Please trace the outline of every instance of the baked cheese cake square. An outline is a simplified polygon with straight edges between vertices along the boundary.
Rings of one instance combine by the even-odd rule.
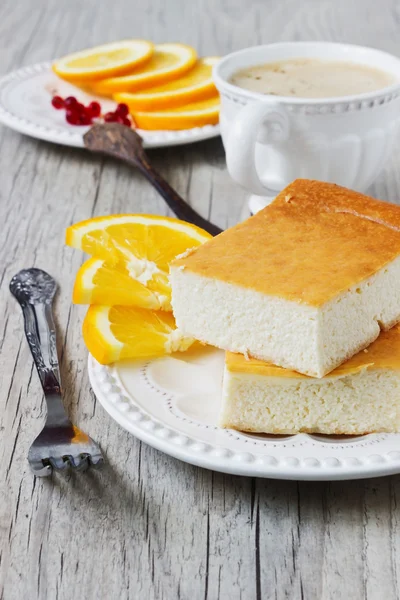
[[[247,359],[241,354],[226,353],[223,392],[223,403],[220,420],[222,426],[244,431],[278,434],[293,434],[301,432],[328,434],[364,434],[374,432],[400,432],[400,326],[396,325],[391,330],[382,333],[375,342],[323,378],[311,378],[296,372],[254,359]]]
[[[322,377],[375,340],[382,330],[387,330],[400,320],[400,207],[333,184],[299,179],[283,190],[271,204],[251,218],[226,231],[172,263],[170,274],[173,312],[178,326],[184,334],[220,348],[250,356],[315,377]]]

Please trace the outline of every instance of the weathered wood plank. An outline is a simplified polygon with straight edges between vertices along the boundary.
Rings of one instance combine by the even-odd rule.
[[[139,174],[113,161],[29,139],[0,128],[0,212],[2,228],[0,243],[0,303],[3,311],[0,321],[0,598],[5,600],[86,598],[223,600],[367,598],[373,600],[399,598],[400,566],[400,478],[337,483],[296,483],[238,478],[191,467],[155,451],[121,430],[96,403],[88,385],[85,349],[79,332],[84,310],[69,303],[75,273],[83,256],[63,245],[64,228],[74,221],[111,212],[136,211],[166,214],[165,205]],[[362,0],[286,0],[282,1],[164,0],[99,3],[94,0],[21,1],[4,0],[0,5],[1,72],[59,55],[69,50],[123,37],[150,37],[156,41],[177,40],[192,44],[203,54],[221,54],[256,43],[303,39],[331,39],[373,45],[400,55],[400,8],[395,0]],[[62,374],[66,391],[65,402],[72,419],[103,445],[109,463],[103,472],[44,481],[33,479],[27,467],[25,453],[43,423],[44,412],[39,385],[22,333],[22,317],[8,291],[8,281],[19,268],[36,265],[54,274],[62,286],[57,302]],[[238,221],[245,195],[227,176],[220,139],[188,147],[155,150],[150,153],[155,165],[193,206],[224,228]],[[400,165],[395,153],[371,193],[398,202],[400,190]]]

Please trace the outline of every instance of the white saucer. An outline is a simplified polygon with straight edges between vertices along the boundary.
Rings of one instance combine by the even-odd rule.
[[[0,79],[0,122],[22,133],[36,138],[69,146],[83,147],[83,135],[90,127],[69,125],[65,120],[64,110],[55,110],[51,105],[51,97],[56,93],[64,97],[73,95],[85,104],[91,100],[96,99],[100,102],[105,112],[115,108],[115,102],[106,99],[88,95],[78,88],[58,78],[52,71],[50,61],[26,67],[9,74]],[[143,139],[145,147],[157,147],[178,145],[191,143],[215,137],[220,134],[219,125],[207,126],[179,131],[149,131],[137,130]]]
[[[224,354],[220,351],[207,347],[148,362],[135,363],[126,361],[106,368],[89,356],[89,377],[95,394],[106,411],[124,428],[143,441],[159,450],[184,461],[210,469],[233,474],[281,479],[314,480],[344,480],[388,475],[400,472],[400,434],[373,434],[357,437],[308,435],[282,436],[247,434],[218,427],[217,422],[219,412]]]

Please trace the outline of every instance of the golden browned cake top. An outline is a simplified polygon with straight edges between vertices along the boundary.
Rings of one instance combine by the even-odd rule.
[[[383,369],[400,370],[400,325],[397,325],[385,332],[382,332],[375,342],[372,343],[367,349],[360,352],[318,381],[331,378],[354,374],[365,369]],[[312,379],[312,378],[289,369],[285,369],[269,363],[250,358],[246,359],[243,355],[227,352],[225,356],[225,364],[229,372],[235,373],[252,374],[273,377],[298,378]]]
[[[334,184],[298,179],[283,190],[271,204],[251,218],[228,230],[196,249],[189,255],[172,263],[199,275],[224,281],[270,295],[315,306],[319,306],[355,284],[369,277],[400,254],[400,207],[377,200]]]

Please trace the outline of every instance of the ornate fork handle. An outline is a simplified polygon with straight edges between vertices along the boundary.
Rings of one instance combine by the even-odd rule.
[[[47,303],[34,304],[27,304],[21,304],[24,317],[24,325],[26,337],[37,369],[44,393],[47,405],[47,425],[60,426],[69,422],[62,401],[62,394],[56,344],[56,337],[54,321],[53,321],[51,304]]]
[[[52,315],[51,305],[45,303],[36,305],[28,304],[21,304],[24,317],[24,322],[25,334],[34,360],[45,395],[50,394],[56,394],[61,395],[61,387],[58,360],[56,346],[56,335],[54,323]]]
[[[63,425],[69,422],[62,403],[62,392],[56,344],[56,332],[52,312],[52,303],[56,289],[55,281],[46,273],[37,269],[31,269],[19,272],[12,280],[10,286],[11,291],[18,301],[23,311],[25,333],[37,370],[46,399],[48,411],[47,424],[52,425]]]

